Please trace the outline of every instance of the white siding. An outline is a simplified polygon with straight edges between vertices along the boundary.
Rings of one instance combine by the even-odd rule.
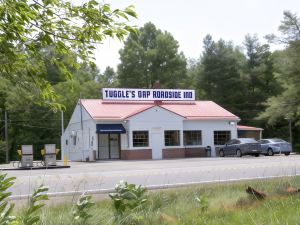
[[[236,123],[235,121],[233,125],[231,121],[217,120],[213,120],[206,121],[201,120],[195,121],[188,120],[190,121],[184,121],[183,125],[183,129],[186,130],[201,130],[202,134],[202,147],[211,146],[212,148],[212,156],[215,156],[214,135],[214,131],[230,131],[231,133],[231,138],[237,138],[237,130]]]
[[[97,144],[96,127],[95,123],[92,119],[87,112],[83,106],[82,109],[82,124],[83,130],[81,127],[81,113],[80,106],[78,103],[75,108],[69,123],[62,137],[62,146],[64,146],[62,151],[63,155],[67,155],[68,159],[76,161],[86,160],[86,158],[93,159],[93,150],[97,150]],[[76,132],[77,136],[76,145],[73,145],[72,132]],[[94,136],[93,147],[91,144],[92,136]],[[66,145],[66,140],[68,140],[68,145]]]
[[[153,107],[130,118],[129,119],[129,125],[128,129],[129,139],[129,149],[134,149],[132,141],[132,131],[143,131],[141,130],[149,131],[149,147],[144,147],[145,150],[151,148],[155,141],[156,140],[152,140],[152,131],[156,130],[160,130],[164,136],[164,130],[177,130],[181,131],[180,136],[181,141],[180,142],[180,146],[183,147],[183,137],[182,132],[183,122],[182,122],[184,118],[160,107]],[[164,148],[169,148],[164,146],[164,142],[163,144]],[[136,147],[139,149],[144,149],[139,147]]]

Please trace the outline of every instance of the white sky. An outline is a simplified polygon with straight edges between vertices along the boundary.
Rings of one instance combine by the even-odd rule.
[[[244,38],[247,33],[259,35],[261,43],[265,43],[264,36],[271,33],[276,33],[282,19],[284,10],[289,10],[300,15],[300,0],[204,0],[139,0],[105,0],[104,3],[110,3],[113,8],[123,8],[129,5],[134,5],[139,18],[131,23],[140,27],[150,20],[159,29],[169,31],[179,43],[181,52],[182,50],[187,58],[191,58],[198,59],[202,51],[202,41],[206,34],[211,34],[214,40],[223,39],[227,41],[232,40],[235,45],[242,45]],[[116,68],[119,62],[119,50],[124,45],[117,40],[109,39],[97,48],[96,55],[96,63],[102,73],[105,69],[107,65]],[[274,45],[272,49],[278,48]]]

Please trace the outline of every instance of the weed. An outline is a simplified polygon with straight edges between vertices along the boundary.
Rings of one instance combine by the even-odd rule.
[[[11,213],[14,207],[14,205],[7,202],[7,198],[11,195],[11,192],[7,192],[7,189],[11,187],[14,183],[15,177],[6,178],[7,174],[0,174],[0,224],[3,225],[10,224],[15,221],[16,217],[15,216],[11,216]]]
[[[40,187],[36,189],[30,199],[29,206],[23,218],[22,219],[22,224],[25,225],[32,225],[39,224],[40,220],[40,215],[39,217],[38,212],[45,204],[40,202],[43,201],[48,200],[48,195],[43,192],[49,191],[47,187],[40,186]]]
[[[87,220],[92,216],[89,212],[92,207],[95,203],[91,201],[91,199],[92,197],[87,195],[84,193],[83,193],[77,202],[77,203],[74,210],[73,209],[74,223],[77,224],[87,224]]]

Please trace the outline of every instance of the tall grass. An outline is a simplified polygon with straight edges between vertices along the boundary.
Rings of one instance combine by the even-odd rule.
[[[282,192],[287,188],[291,186],[300,188],[300,177],[290,177],[270,180],[261,180],[233,183],[190,186],[186,188],[152,191],[148,193],[148,200],[142,212],[129,214],[124,215],[125,217],[115,221],[115,209],[112,201],[108,199],[97,202],[94,206],[89,209],[89,213],[91,216],[86,224],[88,225],[109,224],[147,224],[151,225],[162,224],[184,224],[188,225],[205,224],[211,225],[220,224],[254,224],[300,224],[300,194],[287,195]],[[41,224],[54,225],[59,225],[72,224],[72,205],[65,204],[54,207],[44,207],[40,216],[41,220]],[[248,195],[245,191],[247,186],[251,186],[267,194],[267,200],[258,200]],[[128,217],[136,218],[129,223]],[[143,220],[139,220],[140,213]]]

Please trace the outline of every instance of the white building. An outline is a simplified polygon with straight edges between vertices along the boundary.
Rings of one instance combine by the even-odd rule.
[[[116,101],[93,99],[81,99],[76,106],[69,123],[62,137],[62,154],[67,156],[69,160],[80,160],[78,161],[109,159],[157,159],[191,157],[202,157],[207,156],[205,149],[207,146],[211,146],[211,156],[216,156],[216,148],[232,138],[237,138],[237,123],[239,118],[218,105],[211,101],[128,101],[120,100]]]

